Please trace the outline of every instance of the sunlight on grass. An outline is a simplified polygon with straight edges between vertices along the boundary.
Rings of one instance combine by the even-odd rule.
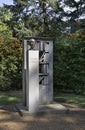
[[[7,92],[4,93],[0,92],[0,105],[6,104],[10,104],[22,102],[22,94],[23,96],[22,92],[18,92],[14,91],[16,92],[6,93]]]
[[[53,99],[57,102],[61,102],[68,103],[72,103],[85,107],[85,96],[78,95],[72,94],[66,94],[62,93],[60,94],[56,94],[55,98]]]
[[[17,98],[13,97],[8,97],[8,100],[11,101],[17,100]]]
[[[54,100],[55,101],[61,103],[71,103],[79,105],[85,107],[85,96],[78,95],[72,94],[63,93],[59,93],[55,95]],[[19,103],[22,102],[23,95],[22,91],[14,91],[10,92],[4,92],[6,93],[0,92],[0,105],[7,104]]]
[[[0,95],[0,98],[4,98],[5,96],[4,95]]]

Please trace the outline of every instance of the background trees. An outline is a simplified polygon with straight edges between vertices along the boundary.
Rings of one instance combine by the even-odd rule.
[[[11,86],[16,86],[19,82],[21,85],[21,58],[22,60],[21,54],[19,50],[21,50],[21,42],[24,35],[31,36],[40,36],[53,37],[54,39],[54,81],[55,89],[65,90],[69,90],[77,92],[83,92],[85,88],[84,76],[85,74],[84,64],[85,62],[84,58],[85,46],[85,9],[84,11],[85,5],[85,1],[83,0],[77,0],[79,1],[73,0],[70,1],[66,0],[24,0],[13,0],[14,4],[12,5],[3,5],[5,6],[0,8],[0,37],[1,41],[0,44],[4,43],[2,44],[4,45],[0,45],[2,50],[0,51],[1,55],[3,56],[5,60],[0,60],[4,62],[0,62],[2,67],[2,64],[7,67],[7,62],[11,63],[13,63],[8,66],[11,66],[11,71],[7,72],[6,72],[6,68],[4,73],[8,73],[11,80]],[[5,56],[3,52],[4,49],[9,50],[10,48],[10,56],[9,56]],[[15,46],[18,44],[20,46],[16,49],[12,48],[12,45]],[[16,38],[15,42],[12,40]],[[16,41],[20,39],[20,42]],[[17,80],[16,85],[15,84],[15,80],[16,82]],[[12,60],[10,60],[10,57],[11,57]],[[9,70],[10,67],[7,68]],[[13,53],[12,58],[11,56]],[[19,54],[19,59],[18,57]]]
[[[22,48],[20,42],[20,40],[16,38],[13,37],[13,31],[10,27],[10,23],[13,15],[12,16],[12,12],[10,12],[10,10],[3,7],[1,7],[0,10],[0,90],[8,90],[12,88],[13,89],[18,88],[16,89],[21,88],[22,69]]]
[[[8,39],[8,37],[6,41],[6,38],[4,42],[6,42],[1,44],[0,45],[0,90],[18,89],[20,89],[22,85],[22,46],[17,38],[12,38]]]

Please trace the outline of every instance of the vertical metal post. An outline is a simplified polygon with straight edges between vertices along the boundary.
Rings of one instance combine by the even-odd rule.
[[[48,101],[49,103],[53,101],[53,41],[49,41],[49,79],[48,92]]]
[[[27,79],[27,40],[24,40],[23,49],[23,103],[26,107],[26,93]]]

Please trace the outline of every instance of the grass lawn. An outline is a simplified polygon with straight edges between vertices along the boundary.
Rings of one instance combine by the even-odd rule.
[[[85,107],[85,96],[78,95],[65,93],[56,93],[54,99],[54,101],[61,103],[70,103],[79,105],[83,107]],[[4,105],[8,104],[6,105],[10,104],[23,102],[22,101],[23,95],[22,91],[11,91],[7,92],[0,92],[0,105],[6,104]]]
[[[8,92],[0,92],[0,105],[6,104],[5,105],[16,103],[22,102],[22,98],[23,96],[22,91],[10,91]]]
[[[78,95],[66,93],[58,93],[60,94],[56,94],[56,97],[55,95],[54,99],[56,102],[69,103],[76,104],[82,107],[85,107],[85,96]]]

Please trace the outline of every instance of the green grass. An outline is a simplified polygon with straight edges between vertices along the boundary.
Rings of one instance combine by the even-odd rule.
[[[21,91],[11,91],[9,92],[0,92],[0,105],[6,105],[16,103],[22,102],[22,99],[23,95]]]
[[[85,107],[85,96],[78,95],[65,93],[56,93],[54,99],[54,101],[61,103],[61,102],[64,103],[71,103],[79,105],[83,107]],[[8,92],[0,92],[0,105],[6,104],[5,105],[16,103],[18,103],[22,102],[23,95],[22,91],[10,91]]]
[[[71,103],[76,104],[80,106],[85,107],[85,96],[77,95],[73,94],[61,93],[60,94],[56,94],[56,96],[54,98],[55,101],[58,102]]]

